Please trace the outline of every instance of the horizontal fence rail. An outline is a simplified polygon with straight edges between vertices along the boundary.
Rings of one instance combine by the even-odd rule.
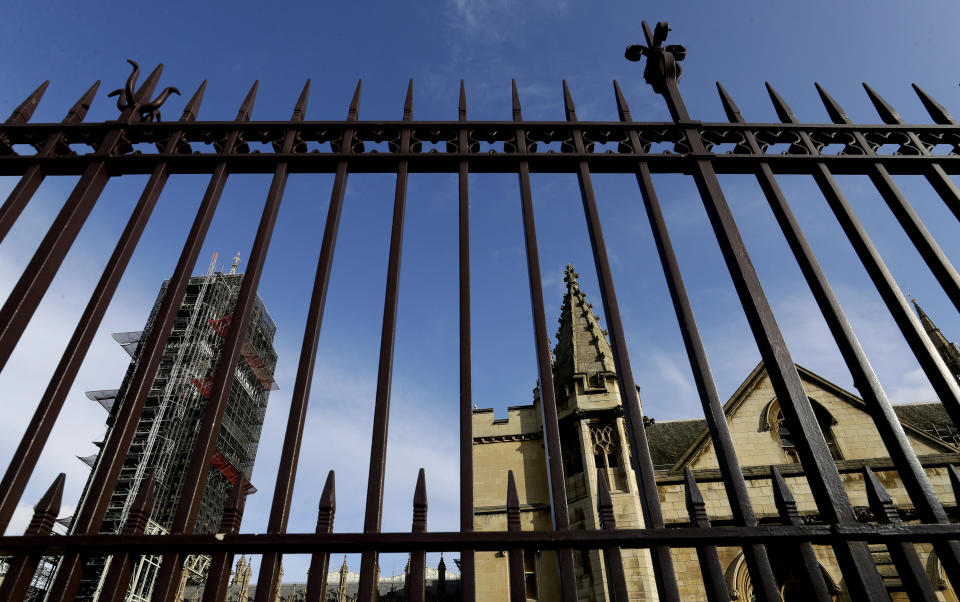
[[[72,600],[91,576],[92,559],[106,559],[98,592],[102,600],[125,600],[139,560],[154,555],[160,562],[148,592],[155,602],[177,601],[189,557],[209,556],[203,600],[227,600],[232,561],[239,554],[262,555],[255,600],[271,602],[281,585],[283,555],[310,555],[306,600],[327,600],[331,554],[361,553],[358,600],[376,600],[380,553],[410,554],[408,600],[427,600],[426,552],[460,553],[460,600],[489,599],[482,595],[493,576],[476,571],[478,553],[503,552],[511,601],[531,599],[528,564],[548,550],[558,598],[566,602],[583,598],[581,573],[591,553],[602,559],[603,584],[595,595],[620,602],[634,597],[626,552],[642,549],[650,565],[649,598],[684,600],[676,552],[691,549],[706,599],[780,600],[784,586],[781,552],[789,547],[793,579],[809,584],[809,597],[827,601],[839,593],[821,570],[817,554],[833,554],[849,599],[889,599],[889,577],[878,568],[875,546],[884,547],[900,581],[893,590],[916,600],[936,600],[936,590],[960,586],[960,474],[953,466],[960,455],[918,457],[775,176],[787,173],[811,176],[954,424],[960,426],[960,386],[955,366],[948,366],[836,182],[835,175],[867,175],[947,297],[960,311],[960,276],[891,175],[923,175],[951,213],[960,220],[960,191],[951,176],[960,174],[960,123],[924,90],[914,87],[933,124],[909,124],[869,86],[864,87],[883,124],[856,124],[821,86],[816,87],[833,124],[803,124],[773,88],[766,86],[780,123],[748,123],[727,91],[717,84],[727,123],[703,123],[690,117],[677,84],[685,48],[665,43],[669,27],[644,25],[645,44],[627,47],[626,59],[645,62],[643,77],[666,102],[672,122],[636,122],[616,81],[613,92],[618,122],[579,121],[571,91],[563,82],[564,121],[525,121],[514,82],[511,121],[469,121],[463,82],[456,121],[414,120],[414,84],[409,82],[401,121],[360,120],[360,82],[343,121],[306,121],[310,82],[303,87],[289,121],[252,121],[258,85],[251,87],[233,121],[198,121],[206,81],[192,94],[178,120],[160,121],[160,109],[177,88],[156,92],[163,68],[158,66],[137,89],[138,64],[124,88],[114,91],[120,116],[114,121],[83,123],[100,83],[87,90],[59,124],[29,122],[48,85],[44,82],[0,127],[0,175],[20,178],[0,209],[1,242],[47,176],[81,176],[0,311],[0,368],[5,366],[110,178],[131,174],[151,175],[0,483],[0,528],[8,528],[82,364],[170,174],[210,176],[179,258],[137,353],[139,358],[67,534],[52,536],[63,496],[64,474],[44,494],[24,535],[0,536],[0,555],[7,557],[0,599]],[[427,531],[429,473],[419,470],[408,533],[382,533],[384,485],[409,173],[458,174],[459,462],[459,531]],[[503,531],[481,531],[475,526],[470,281],[470,173],[517,175],[532,316],[551,529],[528,530],[513,473],[504,476]],[[336,532],[335,475],[330,470],[319,504],[315,533],[287,533],[320,339],[342,211],[351,172],[396,175],[362,533]],[[240,533],[247,478],[241,473],[228,496],[217,535],[194,532],[238,365],[249,359],[245,337],[257,311],[257,293],[289,175],[296,173],[334,173],[266,534]],[[564,465],[563,435],[548,332],[530,173],[570,173],[577,177],[613,357],[625,440],[642,528],[622,524],[604,470],[589,477],[597,528],[572,528],[573,499]],[[248,266],[222,334],[222,356],[211,373],[178,504],[164,535],[148,530],[159,480],[147,477],[115,535],[100,532],[199,255],[230,174],[272,174]],[[659,474],[653,463],[592,180],[597,172],[635,175],[716,457],[717,469]],[[779,467],[741,466],[652,175],[688,174],[695,184],[791,436],[798,463]],[[755,176],[889,455],[856,465],[834,459],[718,179],[718,173]],[[740,593],[719,560],[718,547],[741,548],[752,591]],[[660,486],[680,486],[689,521],[665,521]],[[705,485],[720,481],[731,515],[719,521],[707,513]],[[785,478],[805,477],[816,511],[802,515]],[[777,511],[759,519],[750,494],[760,480],[770,487]],[[869,507],[854,506],[843,484],[853,473],[861,476]],[[896,472],[908,497],[896,506],[877,472]],[[930,544],[944,587],[930,578],[914,544]],[[946,471],[954,497],[939,497],[926,470]],[[41,586],[36,578],[45,562],[56,570]]]

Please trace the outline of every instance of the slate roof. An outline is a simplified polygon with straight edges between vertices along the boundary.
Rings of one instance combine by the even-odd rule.
[[[940,402],[925,403],[898,404],[893,406],[894,411],[902,422],[907,422],[924,431],[933,431],[934,429],[953,432],[954,426],[952,421],[943,406]]]
[[[645,427],[650,452],[655,469],[667,469],[673,466],[676,462],[691,446],[706,428],[706,419],[692,419],[690,420],[679,420],[657,421]]]

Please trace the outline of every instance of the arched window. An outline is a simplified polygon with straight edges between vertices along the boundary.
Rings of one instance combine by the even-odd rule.
[[[626,482],[621,462],[619,440],[616,424],[593,423],[589,430],[596,469],[603,471],[609,487],[614,490],[626,490]]]
[[[773,431],[777,436],[783,449],[794,462],[799,462],[796,446],[796,436],[787,424],[777,401],[771,403],[768,416],[772,417],[768,423]],[[811,405],[829,451],[834,460],[839,460],[843,459],[832,428],[836,422],[828,411],[820,404],[811,399]]]
[[[815,594],[803,569],[803,563],[795,548],[768,546],[768,552],[776,583],[783,602],[806,602],[815,598]],[[743,601],[754,600],[753,584],[742,552],[735,558],[726,571],[726,580],[732,599]],[[820,569],[831,598],[836,600],[842,592],[821,564]]]

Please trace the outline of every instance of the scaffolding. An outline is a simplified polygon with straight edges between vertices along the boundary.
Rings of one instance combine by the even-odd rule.
[[[230,328],[232,313],[243,277],[233,269],[227,274],[217,270],[215,254],[205,275],[191,278],[178,312],[100,531],[119,533],[128,517],[137,493],[152,474],[155,481],[155,499],[147,533],[165,533],[172,521],[197,431],[212,386],[224,339]],[[277,328],[260,299],[256,301],[242,345],[242,360],[237,365],[215,452],[210,459],[210,474],[194,531],[210,533],[218,529],[224,503],[233,484],[241,480],[247,495],[257,491],[249,480],[257,450],[269,392],[278,388],[273,375],[277,357],[272,343]],[[87,392],[87,397],[108,411],[108,429],[121,404],[139,359],[140,342],[149,334],[167,287],[164,282],[144,330],[112,334],[132,359],[120,389]],[[160,558],[144,557],[137,561],[126,600],[136,602],[149,599]],[[97,600],[109,561],[105,558],[89,559],[78,600]],[[185,582],[201,582],[205,577],[208,557],[188,558]],[[77,457],[94,469],[98,455]]]

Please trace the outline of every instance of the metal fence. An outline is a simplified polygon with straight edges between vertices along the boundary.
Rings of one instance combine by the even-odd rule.
[[[224,599],[233,554],[263,554],[256,600],[271,600],[283,554],[312,554],[308,599],[324,599],[330,553],[362,553],[359,600],[372,600],[377,553],[411,552],[411,599],[423,600],[424,553],[453,549],[461,552],[463,600],[472,600],[484,577],[474,574],[474,551],[509,550],[513,600],[524,600],[522,549],[557,550],[561,599],[575,601],[574,549],[601,549],[606,560],[611,600],[627,600],[620,548],[649,548],[660,598],[680,599],[669,548],[696,548],[708,597],[730,599],[715,546],[742,546],[758,601],[780,599],[765,544],[775,541],[800,547],[807,577],[820,599],[830,599],[811,544],[831,546],[853,599],[884,599],[888,596],[867,544],[886,543],[910,598],[936,598],[911,543],[931,542],[949,581],[960,585],[960,525],[951,524],[777,182],[776,173],[812,175],[952,420],[960,426],[960,387],[941,359],[835,181],[834,174],[867,174],[951,300],[960,309],[960,278],[890,175],[922,174],[960,219],[960,192],[948,174],[960,173],[960,124],[935,100],[916,88],[935,124],[909,125],[873,90],[866,89],[884,124],[853,124],[827,92],[818,88],[833,124],[802,124],[772,88],[768,89],[781,123],[748,123],[723,88],[718,88],[730,123],[702,123],[690,118],[677,86],[684,47],[664,44],[668,27],[643,25],[647,44],[627,48],[627,59],[646,60],[644,79],[666,100],[673,122],[637,123],[615,83],[619,122],[580,122],[565,84],[565,122],[525,122],[514,85],[512,122],[470,121],[462,85],[458,121],[414,121],[412,87],[408,90],[402,121],[360,121],[360,84],[343,121],[304,121],[309,81],[288,121],[249,121],[257,86],[250,90],[234,121],[195,121],[205,84],[194,93],[179,121],[159,121],[159,110],[170,89],[151,101],[162,70],[158,66],[135,91],[136,71],[119,95],[117,121],[82,123],[98,85],[91,87],[60,123],[27,123],[47,85],[34,92],[0,128],[0,174],[21,177],[0,210],[0,238],[6,235],[46,175],[77,175],[81,177],[0,312],[0,367],[4,366],[109,178],[129,174],[151,175],[0,484],[0,528],[6,528],[169,173],[209,173],[208,184],[128,391],[69,536],[49,537],[63,489],[62,476],[39,503],[25,535],[0,537],[0,552],[11,556],[0,599],[22,599],[40,559],[56,555],[64,559],[49,589],[49,600],[71,599],[78,588],[85,556],[103,553],[114,557],[104,582],[103,600],[123,600],[133,561],[144,553],[164,555],[152,600],[172,600],[186,555],[202,553],[212,557],[204,599]],[[459,174],[460,410],[460,531],[427,533],[425,483],[418,482],[411,533],[381,533],[383,487],[407,179],[410,172]],[[475,532],[473,497],[470,307],[469,173],[518,174],[555,530],[520,531],[515,490],[507,498],[508,532]],[[334,533],[334,480],[328,476],[315,533],[285,534],[347,178],[351,171],[397,174],[363,533]],[[599,491],[601,530],[570,530],[545,312],[530,182],[531,171],[577,174],[614,356],[646,529],[616,529],[609,494]],[[243,498],[239,489],[228,502],[220,536],[191,534],[285,185],[289,173],[335,173],[267,533],[237,534]],[[199,433],[171,535],[144,535],[152,488],[143,487],[121,535],[97,534],[185,290],[226,181],[230,173],[272,173],[273,178]],[[734,525],[711,527],[691,473],[686,480],[691,526],[665,527],[591,178],[593,173],[636,173],[732,510]],[[693,176],[791,434],[823,523],[803,525],[783,478],[773,469],[771,477],[783,524],[758,525],[653,183],[651,173],[679,173]],[[901,524],[878,480],[865,479],[878,524],[859,523],[720,186],[717,173],[756,176],[916,508],[919,524]],[[249,152],[249,142],[271,143],[273,152]],[[365,152],[365,145],[386,141],[387,152]],[[560,152],[538,152],[537,145],[560,142]],[[651,153],[656,143],[672,144],[673,153]],[[839,154],[821,154],[822,147],[843,144]],[[884,144],[898,145],[893,155],[875,152]],[[497,152],[481,152],[481,142],[499,144]],[[712,153],[718,144],[734,144],[732,152]],[[329,151],[308,150],[310,143],[329,143]],[[931,154],[939,144],[953,147],[949,154]],[[71,151],[77,143],[90,146],[91,153]],[[211,145],[209,152],[194,152],[193,145]]]

